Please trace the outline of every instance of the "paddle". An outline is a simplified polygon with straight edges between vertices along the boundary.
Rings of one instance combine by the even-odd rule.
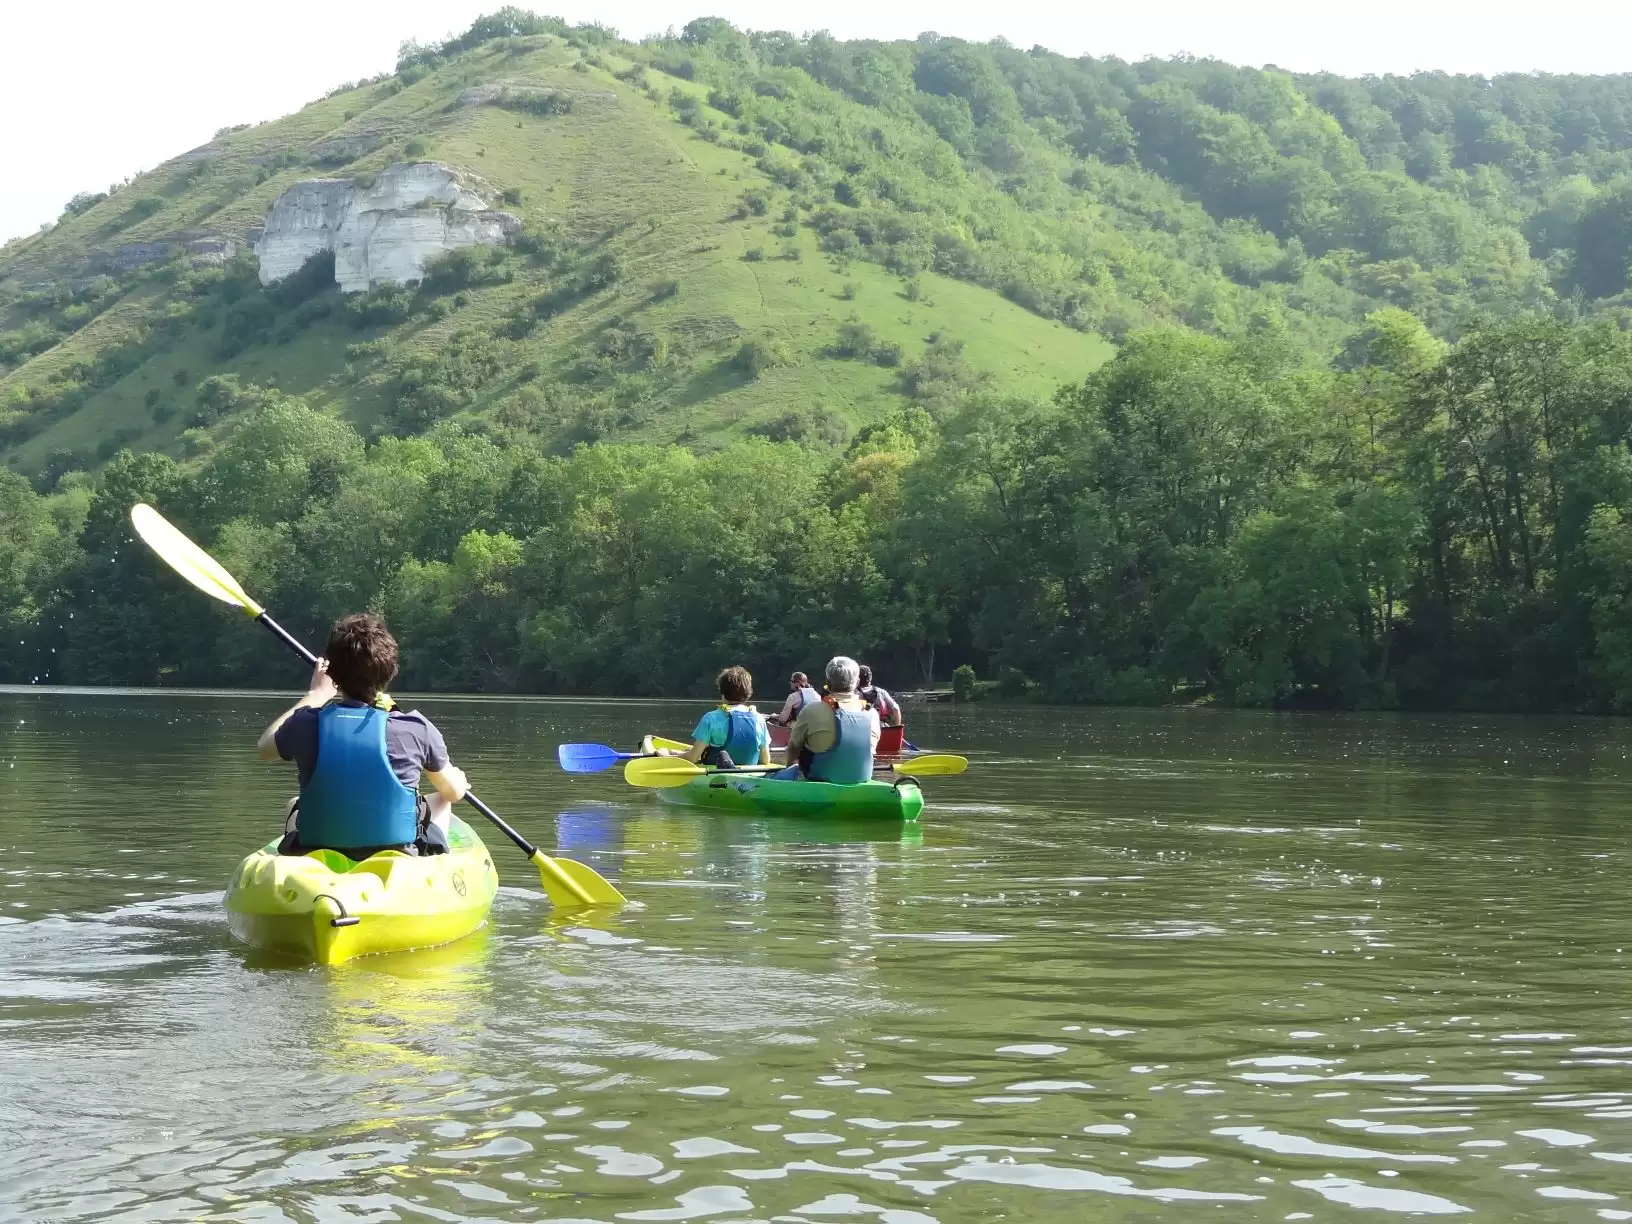
[[[656,754],[636,752],[620,752],[605,745],[595,744],[560,744],[557,751],[559,765],[565,772],[584,773],[600,772],[622,760],[628,760]],[[690,745],[674,741],[652,737],[653,748],[682,752],[686,751]]]
[[[563,771],[577,773],[592,773],[602,771],[622,760],[636,759],[644,754],[619,752],[607,746],[598,744],[560,744],[557,749],[558,763]]]
[[[316,657],[269,616],[261,606],[248,596],[229,572],[149,505],[137,504],[130,513],[136,533],[185,580],[212,597],[243,609],[310,665],[316,664]],[[542,886],[554,906],[608,905],[626,901],[615,887],[588,866],[571,860],[551,858],[531,844],[472,793],[467,792],[464,799],[506,835],[536,865]]]
[[[709,769],[678,758],[640,757],[627,762],[624,769],[625,780],[632,785],[653,788],[665,788],[683,785],[697,777],[711,774],[758,773],[773,767],[755,766],[724,770]],[[896,766],[896,771],[904,776],[944,776],[964,773],[968,766],[967,758],[951,755],[925,755]]]

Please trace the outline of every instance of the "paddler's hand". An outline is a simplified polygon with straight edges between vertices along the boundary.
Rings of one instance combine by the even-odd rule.
[[[327,671],[328,665],[327,660],[319,658],[315,664],[307,692],[301,704],[313,708],[319,708],[327,704],[338,695],[337,687]]]

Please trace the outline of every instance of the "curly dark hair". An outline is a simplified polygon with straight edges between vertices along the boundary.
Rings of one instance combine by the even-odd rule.
[[[381,618],[369,613],[360,613],[343,618],[334,625],[329,636],[326,652],[328,673],[342,693],[353,700],[372,703],[398,673],[398,646]]]
[[[752,694],[752,681],[750,673],[739,665],[726,668],[718,674],[717,683],[722,698],[729,704],[740,704],[748,701]]]

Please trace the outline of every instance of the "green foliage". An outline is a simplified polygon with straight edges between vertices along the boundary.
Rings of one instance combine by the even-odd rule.
[[[1445,347],[1399,311],[1371,317],[1329,369],[1310,368],[1276,336],[1231,342],[1171,329],[1137,333],[1114,360],[1046,404],[973,390],[939,412],[905,409],[849,435],[838,413],[814,406],[744,429],[749,437],[701,457],[667,446],[603,443],[553,455],[520,433],[497,440],[450,421],[493,392],[503,368],[499,344],[477,331],[456,332],[428,353],[388,356],[395,435],[367,444],[350,426],[294,397],[217,374],[201,383],[189,464],[116,449],[80,512],[14,478],[0,480],[0,583],[10,618],[0,651],[5,678],[265,682],[267,662],[130,557],[123,517],[133,499],[158,500],[309,633],[350,607],[387,607],[405,635],[405,683],[487,688],[666,693],[704,682],[724,654],[776,671],[846,648],[931,681],[939,653],[965,700],[978,693],[977,668],[1006,696],[1135,703],[1203,699],[1241,705],[1632,709],[1632,414],[1632,336],[1600,323],[1492,322]],[[549,382],[504,393],[519,425],[615,411]],[[642,362],[662,338],[629,319],[603,330],[603,359]]]
[[[975,700],[977,695],[977,679],[975,670],[970,664],[964,663],[954,669],[952,678],[954,698],[959,702],[969,702]]]
[[[785,355],[775,342],[761,338],[752,338],[743,342],[732,359],[733,366],[752,378],[757,378],[766,371],[785,362]]]
[[[574,109],[571,95],[559,90],[517,89],[505,86],[500,92],[493,104],[505,109],[541,117],[546,117],[569,114]]]
[[[819,447],[834,447],[844,444],[850,430],[843,417],[832,410],[817,406],[808,406],[802,409],[787,413],[772,420],[749,427],[747,433],[776,443],[789,442]]]
[[[77,194],[70,199],[64,207],[63,212],[64,218],[76,217],[86,212],[108,198],[108,192],[83,192]]]
[[[510,9],[436,46],[405,46],[397,77],[290,119],[223,135],[207,160],[165,165],[107,202],[81,196],[58,229],[11,245],[0,260],[0,448],[32,481],[0,487],[0,666],[9,678],[263,680],[254,655],[119,550],[130,497],[155,496],[307,625],[356,606],[388,607],[411,638],[409,676],[437,685],[671,692],[707,679],[722,652],[780,670],[843,649],[928,681],[966,663],[1008,695],[1079,701],[1632,710],[1630,418],[1632,85],[1619,78],[1415,76],[1353,81],[1184,60],[1124,63],[927,36],[894,44],[746,33],[710,17],[641,44]],[[262,289],[252,256],[197,268],[185,256],[87,278],[88,250],[123,259],[109,235],[139,220],[153,237],[251,225],[345,107],[417,158],[433,135],[438,158],[482,170],[506,204],[533,214],[509,251],[465,248],[429,265],[422,283],[342,297],[323,261]],[[499,105],[556,109],[549,83],[603,64],[650,92],[535,122],[452,106],[473,84],[509,85]],[[393,154],[335,154],[363,177]],[[152,641],[115,625],[128,607]]]

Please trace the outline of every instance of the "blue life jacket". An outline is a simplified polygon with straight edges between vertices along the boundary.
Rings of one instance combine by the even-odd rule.
[[[721,747],[737,765],[750,765],[759,763],[760,733],[760,720],[757,712],[725,708],[728,721],[728,733],[726,741]]]
[[[812,686],[804,686],[794,691],[801,697],[795,715],[813,702],[820,700],[820,695]]]
[[[810,780],[847,784],[871,780],[873,771],[873,752],[872,727],[875,717],[871,710],[851,711],[834,706],[836,740],[830,749],[812,755],[806,773]]]
[[[317,712],[318,737],[315,769],[300,795],[298,823],[299,843],[306,848],[371,849],[413,843],[418,835],[417,793],[403,784],[392,769],[386,751],[385,733],[389,715],[387,709],[330,703]]]

